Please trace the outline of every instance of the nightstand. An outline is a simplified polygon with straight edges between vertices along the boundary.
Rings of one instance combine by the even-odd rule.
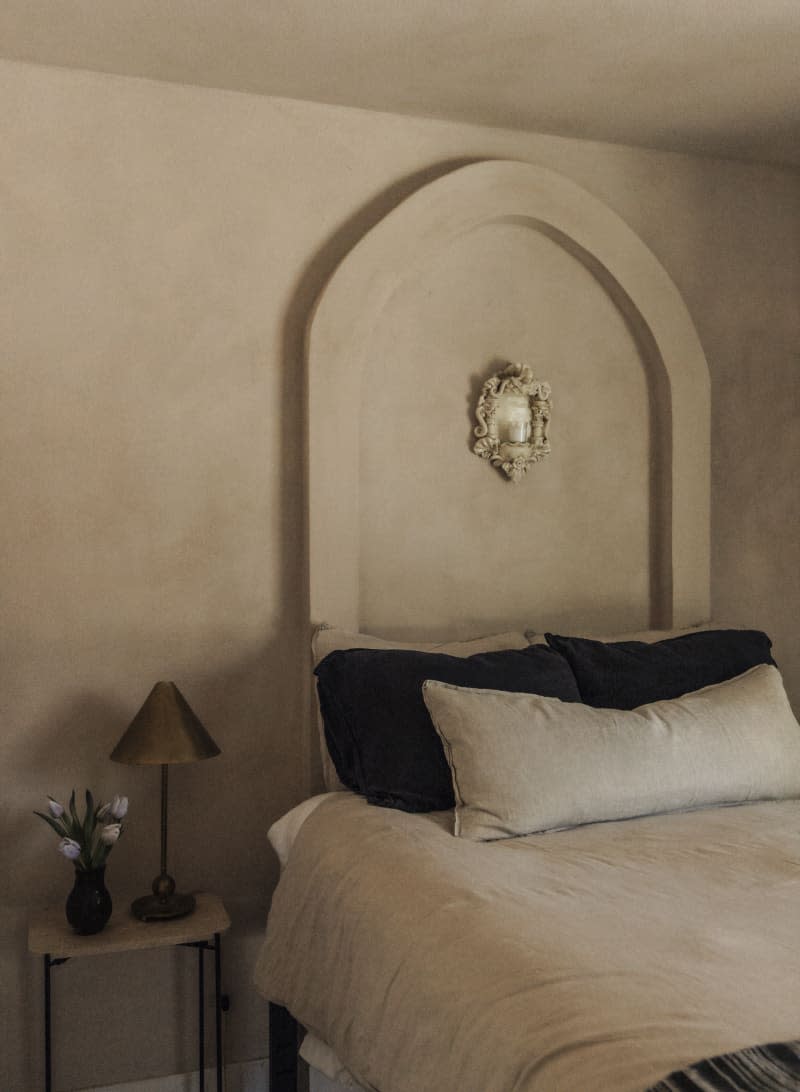
[[[221,988],[221,936],[230,927],[230,920],[221,899],[216,895],[205,893],[196,895],[196,907],[193,913],[181,918],[155,922],[143,922],[133,917],[127,909],[115,913],[103,931],[92,936],[80,936],[73,931],[66,921],[63,907],[48,909],[32,917],[29,924],[28,947],[30,953],[44,957],[45,1091],[52,1092],[51,1001],[51,968],[74,958],[179,946],[192,947],[198,950],[198,1023],[200,1092],[205,1092],[205,1043],[204,956],[206,951],[214,952],[216,1076],[217,1092],[223,1090],[221,1020],[223,1008]]]

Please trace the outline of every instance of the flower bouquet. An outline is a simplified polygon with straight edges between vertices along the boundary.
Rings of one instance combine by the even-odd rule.
[[[75,884],[67,900],[66,909],[68,921],[78,933],[88,934],[99,932],[110,918],[112,906],[111,899],[104,882],[105,866],[109,853],[122,834],[124,818],[128,809],[128,797],[115,796],[111,802],[95,804],[92,794],[87,789],[85,811],[82,819],[78,814],[74,789],[67,808],[52,797],[48,797],[48,814],[35,811],[60,837],[58,849],[75,866]]]

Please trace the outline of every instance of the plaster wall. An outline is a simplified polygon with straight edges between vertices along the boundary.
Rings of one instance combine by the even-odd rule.
[[[520,224],[493,224],[459,237],[395,295],[369,343],[362,393],[360,618],[365,629],[401,637],[425,622],[426,635],[434,639],[485,631],[577,625],[643,629],[650,623],[650,415],[646,369],[638,347],[619,311],[589,271],[553,240]],[[553,452],[516,485],[471,453],[475,403],[483,379],[505,359],[527,363],[554,387]],[[599,559],[610,559],[594,582],[585,577]]]
[[[683,293],[712,371],[712,591],[715,616],[769,629],[796,708],[800,705],[800,658],[794,638],[800,552],[795,474],[800,458],[798,358],[800,278],[800,189],[797,172],[72,71],[0,62],[0,158],[2,267],[0,396],[2,601],[1,846],[0,945],[0,1088],[23,1092],[38,1085],[41,1070],[40,969],[25,953],[26,910],[64,897],[70,879],[51,834],[30,813],[44,798],[88,785],[100,796],[123,791],[132,799],[128,831],[110,860],[107,879],[119,906],[147,888],[158,864],[158,779],[152,770],[113,766],[106,757],[156,679],[175,679],[222,749],[221,757],[171,775],[171,863],[183,889],[216,888],[230,904],[235,925],[226,949],[227,1051],[233,1061],[263,1055],[265,1009],[250,986],[249,968],[277,872],[263,834],[271,821],[306,793],[306,663],[307,588],[303,542],[303,336],[311,307],[335,265],[371,225],[421,184],[473,158],[517,158],[562,172],[612,207],[650,247]],[[56,1045],[58,1087],[72,1089],[189,1070],[195,1061],[190,1022],[194,965],[169,958],[128,957],[58,969]],[[367,430],[392,413],[393,372],[404,356],[400,344],[380,366],[389,379]],[[442,433],[440,401],[435,397],[414,404],[427,435]],[[364,575],[368,617],[389,624],[373,588],[381,573],[368,561]],[[445,543],[453,564],[478,571],[471,543],[463,536]],[[374,511],[386,482],[386,464],[362,470]],[[400,477],[398,502],[410,504],[416,481]],[[411,343],[421,378],[424,346]],[[468,440],[463,415],[452,439]]]

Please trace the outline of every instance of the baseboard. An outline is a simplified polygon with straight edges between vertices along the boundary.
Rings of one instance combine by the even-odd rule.
[[[81,1092],[199,1092],[199,1078],[196,1072],[173,1075],[141,1081],[130,1082],[81,1090]],[[268,1059],[260,1059],[241,1063],[230,1063],[225,1066],[224,1092],[268,1092]],[[340,1084],[330,1081],[316,1070],[312,1070],[310,1076],[310,1092],[345,1092]],[[216,1091],[216,1071],[210,1068],[206,1072],[205,1084],[207,1092]]]
[[[147,1080],[122,1083],[82,1090],[85,1092],[199,1092],[199,1073],[196,1071],[191,1073],[177,1074]],[[224,1092],[268,1092],[268,1064],[266,1058],[252,1061],[239,1063],[230,1063],[225,1066]],[[208,1067],[205,1074],[205,1090],[216,1090],[216,1070]]]

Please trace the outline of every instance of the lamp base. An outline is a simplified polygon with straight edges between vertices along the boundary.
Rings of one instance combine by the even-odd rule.
[[[165,897],[160,897],[154,894],[141,897],[135,900],[131,905],[131,912],[137,918],[144,921],[168,920],[188,915],[195,910],[195,898],[191,895],[173,893]]]

